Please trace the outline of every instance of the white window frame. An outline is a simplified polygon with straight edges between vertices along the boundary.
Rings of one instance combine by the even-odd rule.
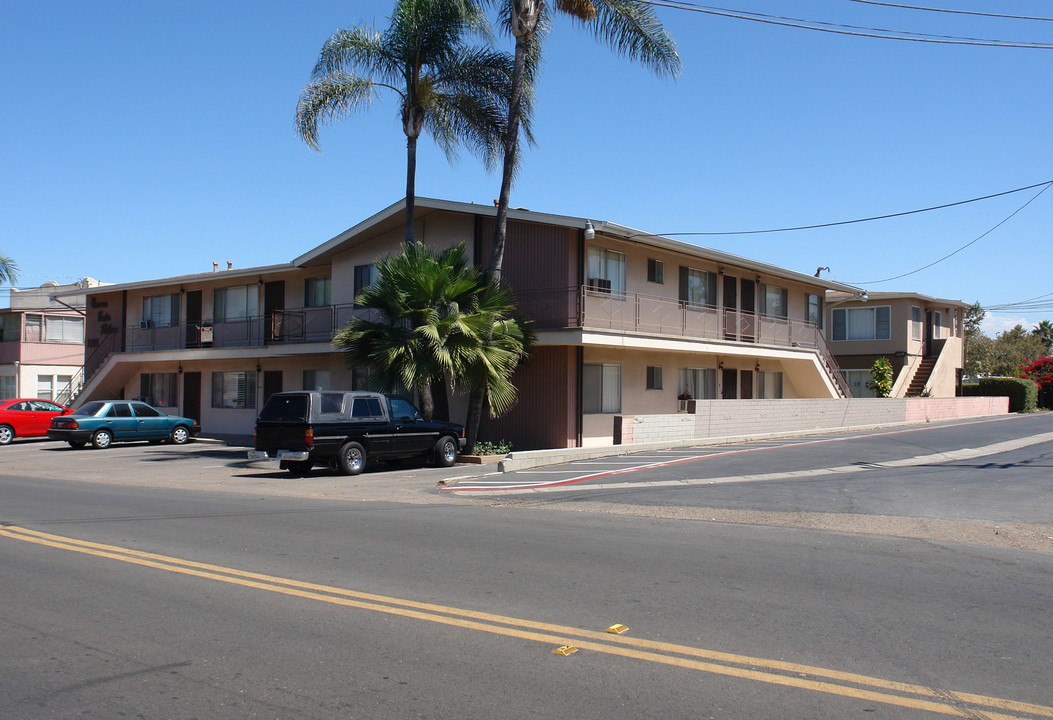
[[[626,267],[627,261],[625,253],[602,247],[589,246],[587,250],[587,284],[591,290],[616,295],[624,295],[626,288]]]
[[[779,286],[766,284],[762,283],[760,287],[759,299],[760,311],[761,315],[768,318],[784,319],[788,319],[788,289]]]
[[[302,388],[305,390],[327,391],[332,389],[331,384],[331,371],[328,369],[307,369],[302,371]]]
[[[622,366],[617,364],[584,363],[583,367],[582,380],[582,400],[583,414],[616,414],[621,412],[622,388]]]
[[[840,342],[844,341],[848,342],[880,340],[889,340],[891,336],[891,306],[882,306],[847,308],[835,308],[832,313],[831,341]],[[885,335],[878,335],[878,328],[883,325]],[[882,311],[886,315],[883,322],[879,319],[879,315]],[[863,328],[870,331],[865,335],[859,334]],[[864,319],[868,314],[870,319]],[[838,321],[839,316],[843,319]]]
[[[648,258],[647,275],[647,281],[656,284],[664,284],[664,262],[653,258]]]
[[[663,366],[647,366],[646,369],[645,390],[663,390]]]
[[[691,399],[717,399],[717,368],[702,368],[692,367],[690,368],[680,368],[678,376],[678,396],[687,394]]]
[[[168,293],[166,294],[143,296],[141,321],[147,327],[154,328],[178,326],[179,314],[180,302],[178,293]]]
[[[214,291],[213,304],[214,323],[222,323],[241,322],[259,317],[259,284],[248,284],[218,288]],[[232,304],[231,299],[237,301]]]
[[[320,277],[307,278],[304,285],[305,289],[304,307],[312,308],[323,307],[328,307],[332,305],[331,298],[331,276],[322,276]]]
[[[924,327],[923,312],[921,307],[912,305],[911,308],[911,339],[914,341],[921,341],[923,338],[923,329]]]
[[[933,311],[933,339],[942,339],[942,315],[940,311]]]
[[[212,375],[211,398],[211,407],[218,409],[254,409],[256,405],[256,375],[254,371],[214,371]]]
[[[784,375],[782,371],[759,371],[757,374],[757,395],[758,399],[782,399],[784,396]]]

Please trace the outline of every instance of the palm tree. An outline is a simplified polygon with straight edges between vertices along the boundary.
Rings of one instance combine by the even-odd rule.
[[[530,347],[532,338],[522,325],[509,317],[513,307],[510,294],[467,262],[464,244],[433,255],[423,244],[415,242],[403,245],[400,254],[379,261],[377,280],[356,298],[356,304],[369,307],[378,319],[357,317],[336,335],[333,342],[344,351],[345,361],[350,367],[365,366],[372,368],[372,382],[378,390],[393,391],[401,386],[419,391],[422,413],[430,419],[434,412],[433,384],[450,382],[456,388],[470,389],[479,384],[494,387],[491,414],[502,412],[516,398],[510,375]]]
[[[1032,331],[1032,334],[1040,338],[1045,345],[1048,353],[1053,347],[1053,324],[1048,320],[1041,320]]]
[[[308,86],[301,92],[296,113],[296,132],[313,149],[318,150],[318,127],[367,107],[384,89],[398,94],[401,125],[407,139],[407,161],[405,242],[412,242],[417,138],[426,129],[452,162],[462,142],[492,168],[499,152],[512,73],[512,59],[508,54],[465,44],[464,37],[470,34],[489,35],[486,18],[474,3],[457,0],[397,0],[388,30],[378,32],[362,27],[338,30],[325,42]]]
[[[15,261],[5,256],[0,255],[0,284],[7,282],[13,285],[17,280],[18,267]]]
[[[476,0],[482,4],[497,7],[515,39],[515,53],[507,120],[504,131],[502,178],[490,262],[490,273],[499,280],[502,272],[510,191],[517,164],[519,133],[523,110],[530,98],[529,88],[533,85],[533,73],[539,62],[543,34],[548,26],[548,5],[545,0]],[[680,71],[680,62],[675,44],[655,16],[649,3],[638,0],[554,0],[554,10],[575,20],[619,54],[651,69],[659,76],[675,76]]]

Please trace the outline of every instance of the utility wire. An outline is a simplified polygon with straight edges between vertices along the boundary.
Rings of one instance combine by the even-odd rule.
[[[911,5],[888,2],[882,2],[878,0],[850,0],[848,1],[863,4],[922,11],[964,15],[1005,19],[1010,19],[1034,21],[1053,21],[1052,17],[1023,16],[1017,15],[971,11],[954,9],[938,8]]]
[[[902,274],[880,280],[861,282],[852,282],[847,284],[856,285],[870,285],[882,283],[898,279],[912,275],[927,269],[955,255],[974,244],[988,235],[1005,223],[1028,206],[1050,187],[1050,183],[1047,183],[1042,189],[1009,215],[981,235],[950,253],[924,266]]]
[[[975,198],[908,211],[857,219],[802,226],[743,231],[713,232],[682,232],[660,233],[642,233],[631,236],[633,237],[710,236],[752,235],[817,229],[869,222],[906,216],[938,210],[982,201],[1016,193],[1040,187],[1046,188],[1053,184],[1052,180]]]
[[[780,26],[858,37],[925,43],[1027,49],[1053,50],[1053,44],[1021,41],[1011,41],[930,34],[827,22],[699,5],[678,0],[640,0],[644,3],[657,7],[662,7]]]

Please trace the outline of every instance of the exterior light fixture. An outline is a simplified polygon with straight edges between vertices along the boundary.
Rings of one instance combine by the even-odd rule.
[[[584,232],[584,236],[585,240],[592,241],[595,237],[595,229],[593,225],[590,220],[587,220],[585,226]]]

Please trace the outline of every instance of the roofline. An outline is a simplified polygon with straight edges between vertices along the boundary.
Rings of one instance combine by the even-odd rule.
[[[943,298],[938,298],[914,292],[868,292],[869,301],[880,300],[909,299],[913,299],[935,304],[942,304],[963,307],[968,307],[972,305],[963,301]],[[846,298],[846,300],[851,300],[854,298]]]
[[[226,270],[218,270],[202,273],[126,283],[111,284],[65,292],[56,293],[51,297],[62,297],[83,294],[89,295],[178,284],[186,284],[224,278],[240,278],[254,276],[269,275],[296,269],[295,265],[291,263]]]
[[[860,287],[821,278],[709,248],[649,233],[608,221],[592,221],[586,218],[531,211],[524,208],[510,209],[507,214],[510,219],[568,227],[584,230],[590,222],[598,233],[604,233],[635,242],[725,263],[775,276],[819,286],[825,289],[858,295],[864,291]],[[294,260],[293,265],[302,265],[336,248],[343,242],[396,215],[405,211],[405,199],[403,198]],[[415,208],[465,213],[495,218],[498,210],[494,206],[422,197],[415,197]]]

